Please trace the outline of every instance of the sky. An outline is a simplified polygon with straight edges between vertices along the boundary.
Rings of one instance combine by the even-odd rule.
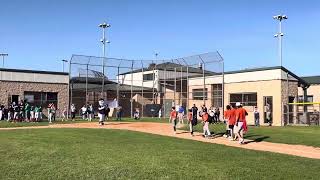
[[[100,40],[102,35],[101,30],[98,25],[105,21],[112,25],[107,31],[107,37],[111,42],[107,47],[107,57],[134,59],[154,59],[154,52],[159,52],[158,59],[169,59],[199,54],[206,52],[219,51],[224,58],[226,71],[250,68],[280,65],[278,55],[278,42],[274,35],[278,30],[278,22],[271,17],[280,13],[285,14],[289,17],[283,24],[283,66],[300,76],[319,75],[320,60],[319,56],[320,46],[320,1],[314,0],[297,1],[293,0],[134,0],[5,0],[0,0],[0,53],[9,53],[5,60],[5,68],[12,68],[57,71],[62,71],[61,59],[70,59],[73,54],[78,54],[96,56],[102,56],[102,48]]]

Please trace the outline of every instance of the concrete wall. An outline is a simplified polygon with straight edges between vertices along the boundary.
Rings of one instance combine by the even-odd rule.
[[[0,80],[5,81],[25,82],[32,82],[51,83],[63,83],[68,84],[69,79],[69,75],[51,74],[41,73],[23,72],[19,72],[1,71],[0,69]]]

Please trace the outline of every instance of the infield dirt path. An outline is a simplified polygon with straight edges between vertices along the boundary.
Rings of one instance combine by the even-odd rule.
[[[119,123],[115,122],[110,122],[103,126],[99,126],[97,122],[90,122],[88,123],[83,123],[61,124],[54,124],[47,126],[18,127],[14,128],[3,128],[0,130],[21,129],[46,128],[85,128],[108,129],[116,129],[136,131],[153,134],[174,137],[178,138],[194,140],[209,143],[221,144],[223,145],[241,148],[253,150],[273,152],[278,153],[310,158],[316,159],[320,159],[320,148],[302,145],[293,145],[277,143],[265,142],[255,142],[251,140],[245,140],[246,145],[241,145],[234,141],[230,141],[225,138],[221,137],[215,137],[211,139],[203,138],[200,133],[195,133],[195,136],[191,137],[189,132],[178,130],[176,135],[173,134],[173,129],[171,124],[162,123],[142,122],[123,122]]]

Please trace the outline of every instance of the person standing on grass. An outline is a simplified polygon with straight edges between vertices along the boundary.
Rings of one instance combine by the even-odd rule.
[[[30,121],[33,122],[35,121],[35,115],[34,106],[31,106],[30,111]]]
[[[13,103],[14,113],[13,119],[15,123],[19,118],[19,114],[20,110],[18,104],[17,105],[14,101]]]
[[[36,105],[34,110],[35,112],[35,122],[38,122],[39,120],[40,114],[39,116],[40,112],[40,106]]]
[[[3,120],[4,118],[4,106],[0,104],[0,120]]]
[[[75,120],[76,108],[74,104],[71,104],[70,111],[71,109],[71,118],[73,122]]]
[[[189,109],[188,112],[188,117],[187,115],[188,119],[188,122],[191,135],[192,137],[193,135],[193,127],[192,122],[193,118],[192,113],[192,109]]]
[[[52,112],[53,116],[52,114],[52,120],[55,121],[56,121],[56,108],[54,104],[52,102],[51,110],[52,108]]]
[[[106,104],[106,120],[109,120],[109,117],[110,109],[108,104]]]
[[[254,112],[255,126],[260,126],[260,115],[257,107],[254,107]]]
[[[224,117],[227,123],[227,134],[226,138],[227,137],[231,140],[233,140],[234,134],[234,127],[236,120],[235,114],[235,110],[233,107],[232,109],[230,105],[228,105],[226,106],[226,110],[224,116]]]
[[[87,109],[86,105],[83,105],[82,109],[81,107],[82,120],[85,120],[86,118],[87,113]]]
[[[217,106],[215,110],[216,120],[218,122],[220,122],[220,110]]]
[[[206,138],[211,136],[211,133],[209,129],[209,116],[207,112],[207,109],[203,109],[202,114],[203,130],[203,137],[204,137]]]
[[[197,118],[198,114],[198,109],[194,103],[192,109],[191,107],[193,119],[197,119],[198,117]]]
[[[49,104],[48,109],[48,122],[51,123],[52,123],[53,115],[53,114],[52,110],[53,112],[51,104]]]
[[[184,106],[179,106],[178,113],[179,124],[184,124],[184,119],[183,121],[184,115],[184,111],[185,111],[183,107]]]
[[[30,121],[30,115],[31,107],[29,103],[27,102],[26,102],[24,107],[25,117],[25,121],[28,122]]]
[[[105,125],[104,124],[106,112],[106,107],[103,99],[100,99],[99,102],[98,110],[99,124],[101,126]]]
[[[239,140],[239,144],[243,144],[244,143],[244,139],[243,134],[244,123],[246,120],[246,116],[248,115],[247,112],[238,101],[236,104],[237,108],[236,113],[236,125],[235,132],[236,138],[237,136]]]
[[[66,120],[67,118],[67,108],[64,108],[62,112],[62,121]]]
[[[92,104],[88,104],[87,107],[87,117],[88,121],[90,121],[91,123],[93,116],[93,108]]]
[[[212,106],[209,110],[209,123],[215,123],[215,113],[213,108]]]
[[[8,122],[12,120],[13,118],[14,111],[13,106],[12,104],[11,104],[8,109],[8,119],[7,120]]]
[[[121,121],[122,115],[122,106],[119,105],[117,109],[116,116],[117,116],[116,120]]]
[[[173,125],[174,134],[176,134],[177,119],[177,115],[176,108],[174,107],[172,107],[172,109],[170,113],[170,118],[169,119]]]

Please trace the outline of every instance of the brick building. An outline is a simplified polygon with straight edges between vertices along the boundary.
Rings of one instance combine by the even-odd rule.
[[[62,109],[68,107],[68,85],[69,77],[68,73],[58,72],[40,71],[30,70],[10,69],[6,69],[0,68],[0,104],[7,106],[12,102],[17,102],[22,100],[26,100],[32,105],[41,105],[46,108],[49,103],[54,103],[58,109]]]

